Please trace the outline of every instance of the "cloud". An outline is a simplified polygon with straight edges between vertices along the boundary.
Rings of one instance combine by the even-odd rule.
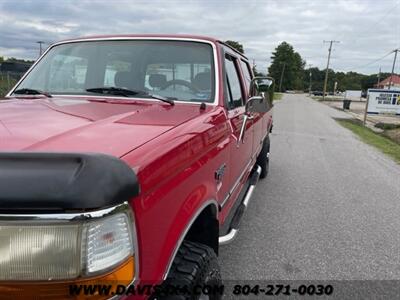
[[[270,62],[270,58],[274,49],[280,42],[285,41],[293,45],[306,61],[314,66],[325,68],[328,46],[322,41],[334,39],[340,40],[341,44],[335,44],[331,64],[333,69],[346,71],[353,70],[366,73],[376,73],[381,65],[383,71],[390,71],[392,56],[373,64],[367,64],[400,46],[400,24],[398,20],[400,0],[341,0],[337,1],[319,0],[266,0],[180,1],[176,0],[164,1],[78,1],[70,0],[58,1],[44,0],[30,1],[24,0],[16,1],[0,0],[0,55],[34,59],[39,51],[37,41],[41,40],[49,44],[59,40],[88,35],[124,33],[189,33],[214,36],[223,40],[237,40],[243,44],[247,55],[250,59],[255,59],[258,69],[265,71]]]

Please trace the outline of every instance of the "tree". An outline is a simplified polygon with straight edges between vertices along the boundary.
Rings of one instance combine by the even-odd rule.
[[[33,64],[34,62],[34,60],[28,60],[20,59],[12,57],[6,59],[3,61],[11,62],[15,62],[28,63]]]
[[[317,67],[313,67],[303,71],[303,89],[308,91],[310,83],[310,71],[311,73],[311,90],[314,91],[322,91],[323,89],[323,84],[325,75],[325,71],[323,70],[318,69]]]
[[[373,74],[365,76],[361,79],[361,86],[363,90],[368,90],[369,88],[373,88],[378,82],[378,74]],[[391,73],[381,73],[380,76],[380,81],[382,81],[391,75]]]
[[[295,52],[293,47],[286,42],[283,42],[275,48],[275,53],[274,51],[271,58],[272,62],[268,69],[269,75],[275,79],[278,89],[280,84],[282,85],[282,91],[289,90],[303,90],[304,86],[303,82],[305,61],[303,61],[299,53]],[[284,68],[283,78],[282,83],[280,81],[283,68]]]
[[[365,75],[355,72],[348,72],[346,73],[329,69],[328,72],[328,77],[327,92],[333,92],[335,82],[337,82],[337,91],[356,90],[363,90],[365,91],[375,86],[378,78],[378,74]],[[323,69],[321,70],[317,68],[311,68],[306,70],[305,69],[303,76],[304,80],[303,81],[304,89],[307,90],[309,86],[309,74],[311,71],[312,77],[312,91],[322,91],[324,82],[325,72]],[[390,73],[381,73],[381,80],[382,80],[390,75]]]
[[[1,64],[4,60],[4,57],[0,56],[0,62]]]
[[[224,42],[241,53],[244,54],[244,52],[243,45],[240,43],[236,41],[228,40]]]

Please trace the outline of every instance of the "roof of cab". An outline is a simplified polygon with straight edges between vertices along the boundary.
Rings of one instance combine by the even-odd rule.
[[[202,40],[214,43],[220,43],[236,52],[238,54],[247,59],[247,57],[242,53],[241,53],[229,45],[222,41],[218,39],[212,37],[199,35],[179,34],[118,34],[116,35],[101,35],[87,36],[60,41],[60,43],[66,42],[70,42],[83,40],[104,39],[110,39],[114,38],[118,39],[131,38],[168,38],[175,39],[173,38],[182,39],[189,39]]]
[[[95,39],[100,39],[121,38],[121,39],[128,38],[169,38],[190,39],[194,39],[203,40],[216,43],[217,42],[219,42],[219,40],[211,37],[198,35],[178,34],[118,34],[114,35],[97,35],[80,37],[72,39],[64,40],[65,41],[74,41],[78,40]]]

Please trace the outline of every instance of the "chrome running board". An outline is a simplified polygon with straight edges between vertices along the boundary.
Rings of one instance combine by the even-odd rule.
[[[232,226],[229,232],[225,235],[219,237],[219,245],[224,245],[229,243],[234,240],[239,230],[240,221],[244,213],[248,206],[255,189],[257,183],[261,173],[261,168],[258,164],[250,178],[250,185],[248,188],[244,197],[244,199],[237,209],[233,218],[231,222]]]
[[[232,228],[229,232],[229,233],[223,236],[219,237],[219,245],[224,245],[229,243],[234,240],[234,237],[235,239],[237,232],[238,234],[238,229],[236,229]]]

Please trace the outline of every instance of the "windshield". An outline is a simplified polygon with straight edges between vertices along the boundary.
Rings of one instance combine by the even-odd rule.
[[[95,95],[96,93],[88,90],[97,88],[114,87],[144,92],[129,97],[149,98],[152,93],[168,98],[185,101],[213,102],[214,96],[214,75],[213,54],[211,45],[199,42],[154,40],[150,41],[138,40],[127,40],[125,41],[92,41],[63,44],[53,47],[38,63],[16,89],[32,89],[42,91],[54,95],[60,94],[67,95]]]

